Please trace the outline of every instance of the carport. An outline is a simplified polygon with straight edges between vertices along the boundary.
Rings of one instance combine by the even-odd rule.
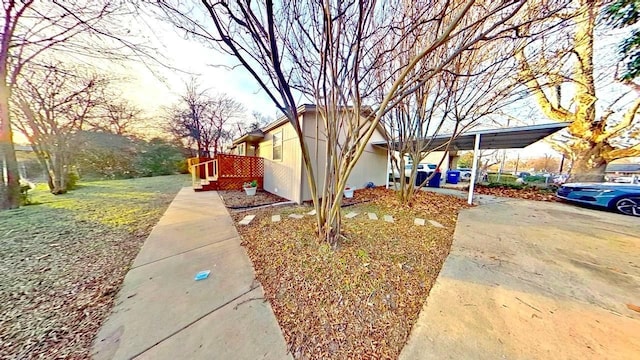
[[[468,195],[468,203],[472,204],[478,164],[478,150],[483,149],[517,149],[524,148],[556,132],[569,126],[570,122],[556,122],[552,123],[525,126],[495,129],[488,129],[472,131],[456,135],[454,134],[447,134],[437,135],[424,140],[428,143],[424,151],[426,153],[434,151],[446,151],[473,150],[473,158],[472,175]],[[389,146],[390,142],[382,141],[380,142],[374,142],[373,145],[385,148],[390,152]],[[391,147],[397,151],[398,147],[398,142],[392,142]]]

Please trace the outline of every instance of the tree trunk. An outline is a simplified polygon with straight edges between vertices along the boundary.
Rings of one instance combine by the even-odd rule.
[[[48,182],[51,193],[55,195],[63,194],[67,192],[66,181],[67,176],[64,172],[65,167],[61,158],[59,155],[55,155],[49,154],[48,178]]]
[[[604,180],[605,170],[608,162],[602,157],[603,152],[602,148],[602,144],[593,144],[590,148],[576,154],[576,159],[573,164],[568,181],[573,182],[603,182]]]
[[[20,204],[20,191],[18,169],[18,165],[13,142],[12,130],[10,123],[9,96],[9,90],[2,79],[0,86],[0,153],[3,157],[7,176],[4,183],[0,183],[0,209],[11,209],[18,208]]]

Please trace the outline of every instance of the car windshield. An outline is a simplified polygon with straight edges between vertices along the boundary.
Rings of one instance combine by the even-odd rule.
[[[429,169],[436,169],[437,166],[434,164],[428,164],[427,167],[428,165]]]

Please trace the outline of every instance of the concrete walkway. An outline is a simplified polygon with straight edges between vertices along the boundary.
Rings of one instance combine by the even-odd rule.
[[[434,192],[439,194],[448,195],[454,196],[466,200],[468,197],[468,191],[466,190],[451,188],[434,188],[424,187],[420,190],[431,192]],[[473,199],[473,203],[477,205],[486,205],[490,204],[499,203],[512,200],[510,198],[500,197],[495,196],[491,195],[487,195],[479,194],[475,193]]]
[[[399,359],[638,359],[640,352],[640,313],[628,308],[627,304],[640,305],[640,223],[637,218],[563,204],[510,199],[465,210],[460,213],[450,254],[446,260],[407,343]]]
[[[149,236],[125,278],[111,315],[103,325],[93,345],[92,354],[94,359],[288,359],[286,344],[270,305],[263,298],[262,286],[254,279],[254,270],[232,221],[217,192],[195,192],[190,188],[183,188],[178,194]],[[194,282],[194,276],[201,270],[211,270],[209,278]]]

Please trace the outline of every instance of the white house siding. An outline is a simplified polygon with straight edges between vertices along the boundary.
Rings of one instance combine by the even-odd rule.
[[[377,186],[385,185],[386,181],[387,165],[387,155],[386,150],[373,147],[372,145],[368,144],[349,177],[348,181],[348,185],[354,188],[363,188],[368,182],[372,182]],[[323,188],[323,182],[325,173],[326,157],[326,143],[324,140],[326,137],[323,131],[316,127],[316,115],[314,112],[304,113],[303,129],[308,146],[316,180],[316,186],[320,192]],[[305,201],[311,199],[311,194],[306,177],[306,172],[303,168],[302,179],[302,197]],[[382,134],[376,130],[372,136],[370,142],[386,140]]]
[[[442,159],[446,154],[445,152],[439,151],[435,151],[437,152],[432,152],[427,155],[424,159],[420,161],[420,163],[427,164],[434,164],[438,165]],[[447,157],[445,157],[445,158],[441,165],[440,164],[440,169],[443,174],[445,174],[448,169],[448,162],[449,162]]]
[[[292,201],[301,202],[301,165],[302,167],[301,153],[295,131],[291,124],[287,123],[286,124],[270,131],[265,134],[265,138],[260,143],[257,151],[258,155],[264,158],[264,189],[270,192]],[[273,138],[273,134],[282,131],[282,160],[273,160],[272,142]]]

